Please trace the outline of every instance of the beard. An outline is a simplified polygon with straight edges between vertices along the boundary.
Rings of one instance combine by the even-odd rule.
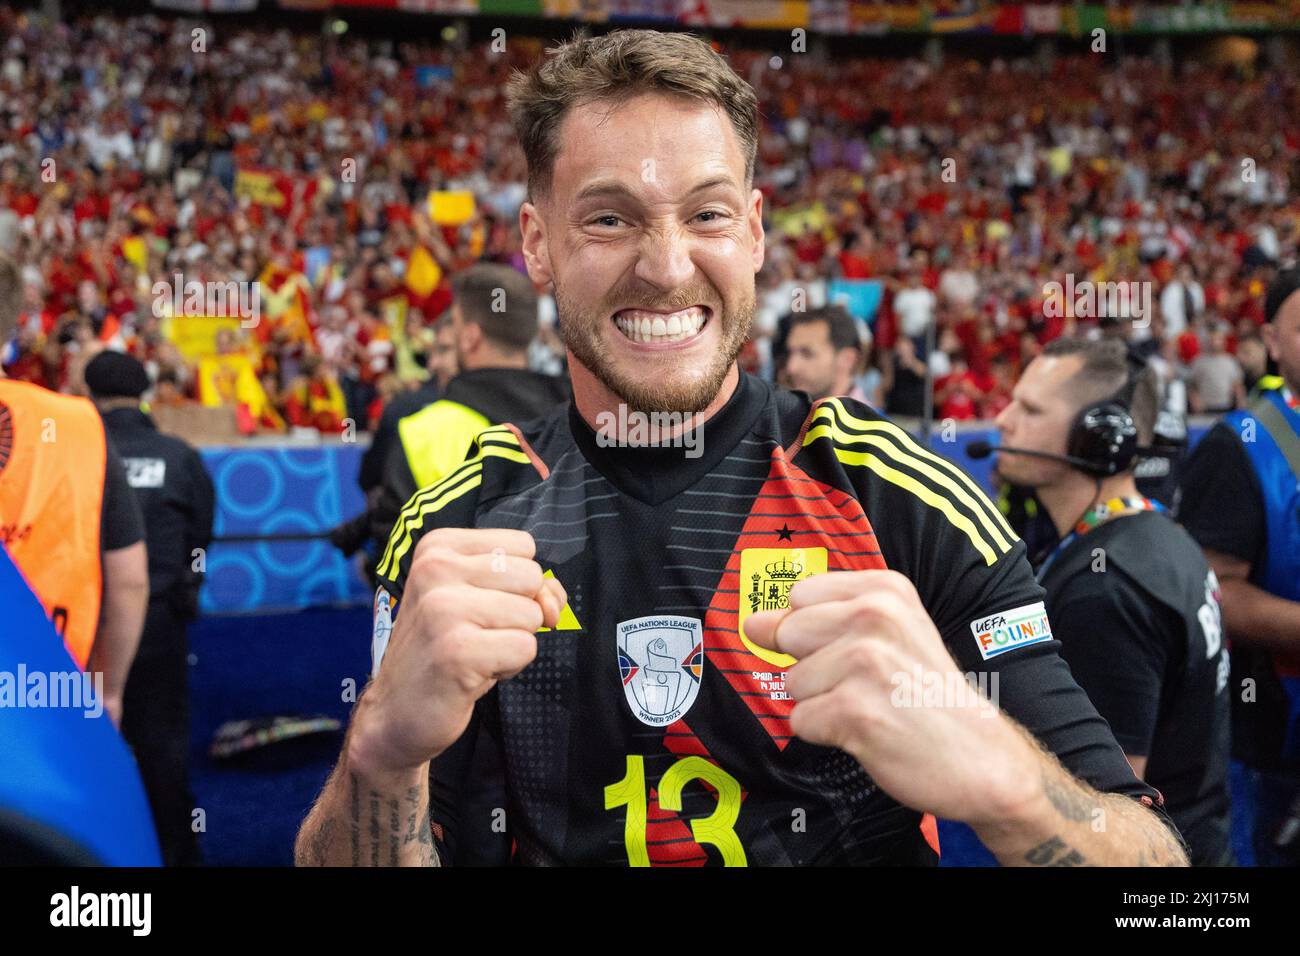
[[[659,412],[697,413],[704,410],[717,397],[726,376],[748,339],[756,306],[755,291],[751,286],[733,308],[710,306],[709,323],[720,323],[721,347],[699,367],[683,368],[674,352],[651,358],[634,368],[620,368],[606,337],[622,334],[610,319],[615,309],[590,310],[568,297],[556,282],[557,332],[572,355],[631,410],[648,414]],[[689,290],[660,303],[636,302],[636,297],[610,298],[625,307],[676,311],[697,303],[721,302],[721,298]]]

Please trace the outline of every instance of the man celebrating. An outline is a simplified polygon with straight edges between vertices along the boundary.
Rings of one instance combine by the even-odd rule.
[[[1040,567],[1039,578],[1047,592],[1047,610],[1071,671],[1105,718],[1137,774],[1165,794],[1167,808],[1187,842],[1193,865],[1230,865],[1228,769],[1229,744],[1228,657],[1222,637],[1217,582],[1194,540],[1162,513],[1162,506],[1138,494],[1133,468],[1137,447],[1150,443],[1158,398],[1152,374],[1133,370],[1124,344],[1117,340],[1056,339],[1031,362],[997,421],[1007,452],[998,453],[998,473],[1016,485],[1032,489],[1048,513],[1061,540]]]
[[[619,31],[567,43],[511,85],[511,114],[528,162],[530,200],[519,211],[526,263],[534,281],[553,284],[575,400],[537,426],[482,431],[469,461],[412,498],[396,523],[381,568],[375,627],[392,635],[375,677],[358,703],[338,765],[298,835],[297,860],[311,864],[437,864],[464,833],[503,821],[462,815],[458,795],[481,726],[504,755],[507,827],[521,864],[663,865],[933,862],[933,814],[968,822],[1004,863],[1059,865],[1186,862],[1179,840],[1156,807],[1160,795],[1136,779],[1108,730],[1060,658],[1022,547],[969,477],[857,402],[778,392],[736,368],[755,308],[755,274],[763,264],[762,193],[752,187],[758,120],[755,94],[706,43],[687,35]],[[613,443],[601,423],[635,416],[658,424]],[[1001,708],[968,689],[963,672],[996,678]],[[686,427],[703,429],[694,456],[673,447]]]

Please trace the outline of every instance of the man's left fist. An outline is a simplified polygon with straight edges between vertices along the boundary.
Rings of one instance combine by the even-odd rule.
[[[796,657],[797,663],[787,670],[786,691],[796,703],[791,718],[792,733],[809,742],[839,748],[854,756],[878,785],[900,803],[922,811],[973,824],[1003,817],[1009,804],[1029,791],[1037,778],[1037,756],[1022,730],[967,684],[908,579],[895,571],[872,570],[821,574],[798,582],[789,593],[789,610],[759,612],[746,618],[745,635],[754,644]],[[919,676],[927,688],[942,688],[939,694],[925,693],[915,683]]]

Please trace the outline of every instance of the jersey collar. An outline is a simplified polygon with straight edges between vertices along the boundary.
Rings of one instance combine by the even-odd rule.
[[[723,407],[701,427],[701,433],[695,436],[698,457],[688,457],[686,447],[638,447],[603,444],[596,432],[581,416],[573,402],[570,406],[569,423],[576,442],[587,461],[623,492],[650,505],[657,505],[675,497],[714,470],[749,432],[771,397],[771,387],[754,376],[741,372],[735,392]]]

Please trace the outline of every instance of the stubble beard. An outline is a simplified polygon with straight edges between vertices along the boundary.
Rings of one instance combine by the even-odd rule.
[[[649,360],[639,374],[619,368],[612,358],[604,336],[621,334],[613,325],[607,312],[587,312],[566,296],[557,283],[555,289],[558,333],[567,350],[608,389],[628,406],[629,410],[648,414],[668,412],[691,414],[702,411],[715,401],[728,372],[743,348],[752,326],[756,303],[755,293],[751,289],[735,309],[728,310],[725,304],[713,311],[709,322],[721,322],[721,344],[702,372],[687,376],[663,374],[671,365],[673,353],[667,353],[658,360]]]

